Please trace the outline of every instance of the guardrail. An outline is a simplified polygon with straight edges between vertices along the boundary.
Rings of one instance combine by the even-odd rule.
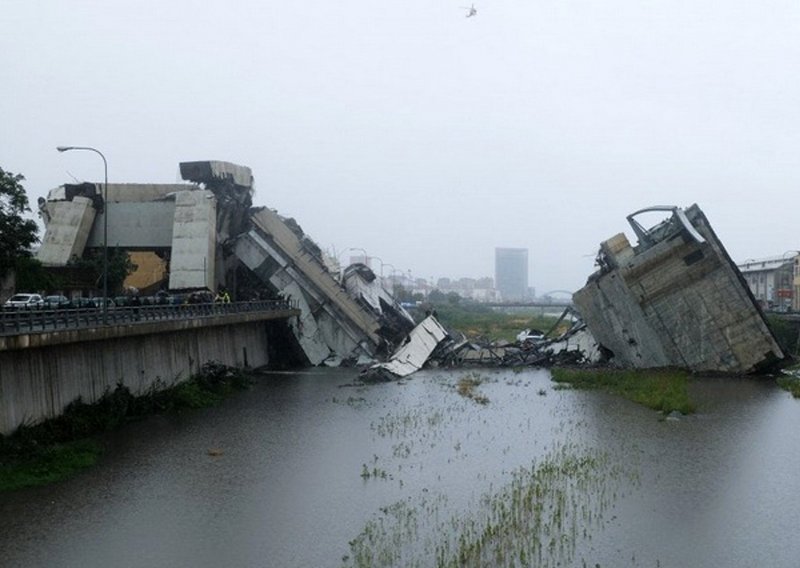
[[[120,307],[109,307],[107,313],[107,325],[134,324],[165,320],[198,319],[230,314],[298,309],[300,303],[296,300],[269,300],[226,303],[166,304]],[[102,308],[66,308],[49,310],[39,309],[3,310],[0,314],[0,335],[16,335],[26,333],[40,333],[58,330],[97,327],[104,326]]]

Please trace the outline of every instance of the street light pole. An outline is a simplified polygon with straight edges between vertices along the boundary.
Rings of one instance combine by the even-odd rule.
[[[388,266],[392,268],[392,273],[394,272],[395,268],[391,263],[385,263],[381,262],[381,286],[385,285],[384,284],[383,271],[384,266]],[[389,278],[390,284],[390,289],[392,296],[394,293],[394,279],[395,278],[391,277]]]
[[[392,272],[396,271],[395,270],[395,266],[390,263],[385,263],[381,262],[381,277],[383,277],[383,268],[384,266],[388,266],[392,268],[393,269]]]
[[[368,266],[369,266],[369,257],[366,250],[362,248],[354,247],[352,247],[347,250],[352,251],[360,251],[363,253],[364,259],[364,264]]]
[[[380,265],[380,276],[382,279],[383,275],[383,268],[384,264],[381,258],[376,256],[368,257],[379,261]]]
[[[86,146],[58,146],[56,151],[63,152],[74,150],[81,150],[94,152],[102,158],[104,165],[104,179],[103,202],[104,213],[103,234],[103,296],[102,317],[103,325],[107,325],[108,321],[107,315],[108,311],[107,305],[108,301],[108,237],[108,203],[107,199],[108,181],[108,172],[107,161],[103,153],[95,148]]]

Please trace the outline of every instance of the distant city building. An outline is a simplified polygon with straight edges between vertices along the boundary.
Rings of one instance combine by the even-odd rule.
[[[489,277],[475,278],[464,277],[456,279],[442,277],[437,280],[436,288],[443,293],[455,292],[462,298],[472,300],[478,302],[494,302],[498,301],[498,294],[494,287],[493,279]]]
[[[785,257],[781,256],[746,261],[738,266],[756,300],[765,308],[783,310],[799,308],[793,302],[795,295],[795,271],[797,271],[796,256]]]
[[[495,251],[495,285],[503,301],[513,301],[526,299],[528,294],[528,248],[503,248],[497,247]]]

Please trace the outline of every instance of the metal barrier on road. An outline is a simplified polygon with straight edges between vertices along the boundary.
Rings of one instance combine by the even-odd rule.
[[[298,300],[261,300],[256,301],[225,303],[169,304],[146,305],[109,308],[107,314],[107,325],[134,324],[154,321],[196,319],[250,312],[265,312],[298,309]],[[0,335],[14,335],[30,333],[44,333],[57,330],[90,328],[103,326],[103,311],[99,308],[85,309],[67,308],[54,310],[33,309],[27,310],[3,310],[0,314]]]

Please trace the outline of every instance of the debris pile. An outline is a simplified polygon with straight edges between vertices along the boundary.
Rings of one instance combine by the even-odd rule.
[[[464,339],[443,350],[438,364],[449,366],[468,366],[472,365],[505,367],[510,366],[534,366],[547,367],[557,365],[597,365],[606,361],[607,352],[598,345],[577,312],[571,308],[567,308],[547,333],[533,333],[526,329],[517,336],[517,342],[498,341],[489,343],[480,343]],[[556,335],[556,330],[560,329],[565,321],[569,322],[568,330]]]
[[[361,376],[362,380],[369,382],[386,381],[407,376],[419,370],[428,362],[431,355],[436,349],[439,344],[449,336],[444,327],[432,315],[427,317],[410,332],[401,346],[389,358],[386,362],[374,364],[364,371]]]
[[[374,364],[362,373],[361,379],[366,382],[384,381],[407,376],[425,366],[438,367],[496,366],[501,367],[572,365],[598,365],[607,361],[608,352],[597,343],[576,311],[568,307],[547,333],[525,330],[519,334],[515,343],[504,341],[486,342],[470,341],[461,334],[459,339],[454,338],[455,333],[448,333],[434,316],[429,316],[410,333],[405,342],[387,362]],[[554,335],[565,321],[569,321],[568,329],[562,333]]]
[[[601,243],[597,259],[598,270],[590,276],[585,286],[573,295],[574,307],[565,311],[550,331],[523,330],[515,342],[475,342],[449,334],[428,350],[427,361],[416,360],[415,366],[498,366],[609,365],[634,368],[676,367],[696,372],[751,373],[769,371],[782,365],[786,359],[749,288],[698,206],[693,205],[685,210],[674,206],[660,206],[643,209],[628,216],[628,221],[639,241],[633,247],[622,232]],[[648,230],[635,219],[640,214],[666,213],[668,217]],[[395,366],[384,364],[372,367],[399,376]],[[553,335],[567,319],[570,325],[564,333]]]

